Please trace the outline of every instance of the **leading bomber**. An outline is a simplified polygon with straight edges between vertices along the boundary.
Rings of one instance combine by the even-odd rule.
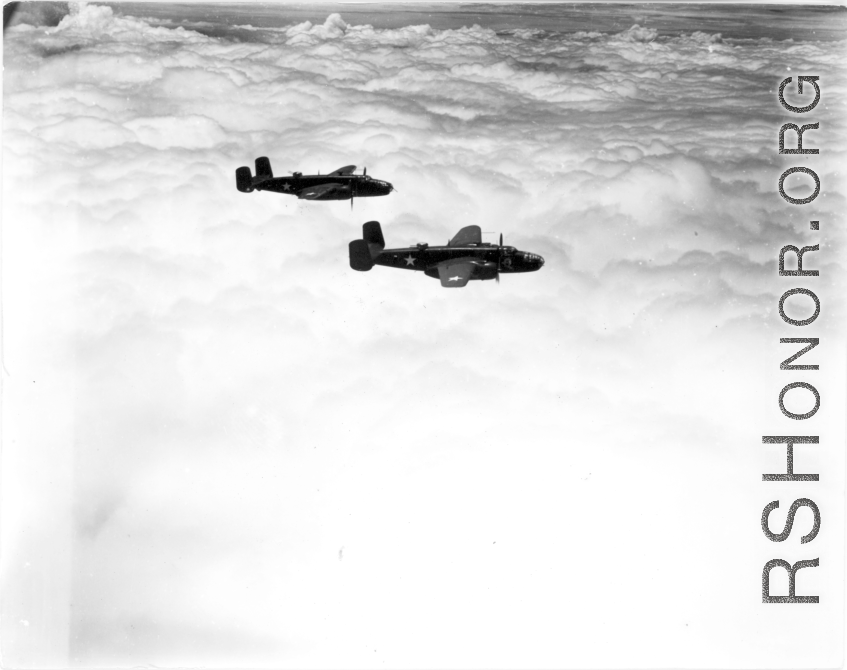
[[[349,243],[349,256],[351,268],[360,271],[368,271],[375,265],[422,271],[428,276],[440,279],[442,287],[463,287],[471,280],[499,279],[500,273],[522,273],[536,271],[544,265],[544,260],[541,256],[504,245],[501,234],[499,245],[481,242],[481,228],[476,225],[464,227],[444,246],[431,246],[423,244],[405,248],[385,249],[385,243],[380,224],[374,220],[363,225],[363,238]]]
[[[257,190],[291,194],[305,200],[352,200],[356,197],[369,197],[389,195],[394,189],[392,184],[368,176],[366,167],[362,175],[353,174],[357,166],[351,165],[340,168],[326,175],[305,175],[296,171],[290,176],[274,177],[268,157],[260,157],[255,160],[256,176],[252,175],[250,168],[246,166],[237,168],[235,172],[237,190],[247,193]]]

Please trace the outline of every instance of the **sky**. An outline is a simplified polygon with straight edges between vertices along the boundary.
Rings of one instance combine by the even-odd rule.
[[[720,11],[663,5],[627,26],[607,8],[551,9],[541,27],[535,13],[479,5],[475,23],[445,7],[400,24],[380,10],[276,8],[155,6],[78,4],[22,7],[3,37],[3,393],[0,641],[5,664],[33,667],[836,667],[843,645],[845,323],[844,296],[845,114],[843,11],[720,7]],[[543,270],[448,291],[422,273],[350,270],[347,247],[367,220],[380,220],[388,246],[443,244],[466,224],[546,259]],[[351,163],[396,186],[388,197],[323,203],[235,189],[234,170],[268,155],[276,174],[326,172]],[[763,606],[760,571],[767,560],[815,558],[822,564],[798,573],[798,594],[822,593],[819,606]],[[822,514],[821,532],[809,546],[798,542],[812,518],[804,507],[786,544],[770,543],[759,527],[763,507],[778,498],[769,528],[779,530],[792,500],[814,498]],[[784,469],[785,455],[761,435],[821,434],[819,447],[796,447],[795,471],[823,472],[815,484],[761,482],[761,473]],[[801,118],[780,108],[776,91],[785,76],[819,75],[821,104]],[[823,305],[817,322],[801,330],[781,321],[777,306],[783,292],[797,285],[813,289]],[[822,396],[820,412],[800,426],[779,411],[778,391],[795,380],[813,383]],[[792,207],[777,194],[780,173],[800,164],[821,176],[821,194],[811,205]],[[799,119],[821,125],[803,138],[819,155],[779,156],[778,129]],[[778,277],[777,254],[785,244],[821,246],[803,260],[820,277]],[[819,337],[821,345],[805,357],[818,371],[781,371],[778,364],[792,353],[779,337]],[[793,198],[811,194],[809,179],[793,174],[784,185]],[[784,400],[793,413],[811,410],[810,397],[795,389]],[[809,304],[794,296],[784,309],[794,319],[810,316]],[[804,29],[786,38],[785,11]],[[788,588],[775,570],[772,590]]]

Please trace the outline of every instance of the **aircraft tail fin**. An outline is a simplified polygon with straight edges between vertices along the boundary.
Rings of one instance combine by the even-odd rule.
[[[385,245],[383,234],[379,222],[375,221],[371,221],[363,224],[363,238],[349,242],[349,251],[350,265],[354,270],[363,271],[368,271],[373,267],[374,261],[384,249]]]
[[[371,221],[363,224],[363,240],[367,243],[370,250],[371,257],[374,258],[380,254],[385,247],[384,237],[381,228],[380,223],[376,221]]]
[[[349,242],[349,258],[351,268],[358,271],[368,271],[373,268],[374,262],[371,255],[368,243],[362,239]]]
[[[237,190],[241,192],[248,193],[253,191],[253,177],[249,167],[244,166],[236,169],[235,173]]]
[[[269,159],[266,157],[260,157],[255,160],[256,176],[253,176],[249,167],[245,166],[237,168],[235,172],[237,190],[246,193],[250,193],[258,186],[267,179],[272,179],[273,175]]]
[[[273,178],[273,174],[269,158],[267,157],[260,157],[255,159],[256,176],[260,179],[268,179]]]

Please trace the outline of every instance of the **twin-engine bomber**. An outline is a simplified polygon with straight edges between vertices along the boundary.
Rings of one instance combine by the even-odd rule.
[[[256,176],[252,175],[250,168],[246,166],[237,168],[235,172],[237,189],[242,192],[249,193],[255,190],[291,194],[306,200],[351,200],[351,208],[355,197],[369,197],[389,195],[394,189],[392,184],[368,176],[366,167],[362,175],[353,174],[357,166],[351,165],[340,168],[326,175],[305,175],[296,171],[290,176],[274,177],[269,158],[261,157],[255,160]]]
[[[444,246],[431,246],[422,243],[412,247],[385,250],[384,238],[379,222],[371,221],[363,224],[363,238],[349,242],[349,256],[351,268],[358,271],[369,271],[375,265],[411,270],[423,271],[428,277],[439,278],[443,287],[463,287],[471,280],[499,279],[500,273],[522,273],[536,271],[544,265],[544,259],[538,255],[518,250],[514,247],[504,246],[501,233],[499,245],[481,242],[481,227],[474,225],[464,227]]]

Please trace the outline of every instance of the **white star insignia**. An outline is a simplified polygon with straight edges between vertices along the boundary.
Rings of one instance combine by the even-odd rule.
[[[456,276],[455,277],[451,277],[450,276],[449,281],[458,281],[462,278],[460,276]]]
[[[413,266],[415,262],[415,259],[411,254],[403,259],[406,261],[407,266]]]
[[[287,183],[286,182],[283,186],[283,190],[285,191],[289,191],[291,190],[291,186]]]

